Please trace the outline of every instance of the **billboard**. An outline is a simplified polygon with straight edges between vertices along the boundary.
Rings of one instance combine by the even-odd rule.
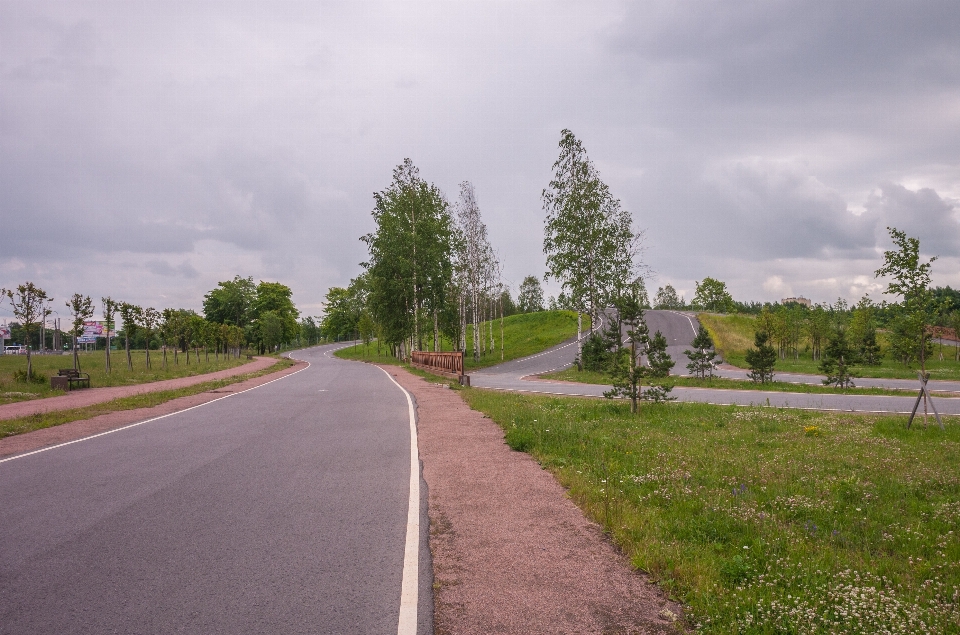
[[[93,321],[84,322],[83,335],[77,339],[77,343],[81,344],[96,343],[97,337],[104,337],[104,328],[101,323]]]
[[[0,326],[0,340],[11,339],[11,329],[7,326]]]

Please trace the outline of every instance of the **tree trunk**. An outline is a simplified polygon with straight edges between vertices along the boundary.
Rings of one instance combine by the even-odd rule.
[[[504,327],[503,304],[503,298],[501,294],[500,301],[500,321],[501,343],[501,361],[504,361]]]
[[[162,350],[162,366],[164,371],[168,370],[167,369],[167,352],[166,345],[163,345]]]
[[[582,341],[581,343],[582,335],[582,314],[578,309],[577,316],[577,356],[578,364],[582,364]]]
[[[434,352],[439,352],[440,348],[439,330],[438,323],[438,313],[435,308],[433,313],[434,321],[434,343],[433,348]]]
[[[133,370],[131,353],[129,336],[128,333],[125,337],[125,346],[126,354],[128,365],[128,372]]]

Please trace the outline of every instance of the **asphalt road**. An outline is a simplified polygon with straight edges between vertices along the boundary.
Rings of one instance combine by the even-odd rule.
[[[910,413],[914,405],[915,397],[788,393],[762,391],[675,387],[671,393],[678,401],[750,406],[757,405],[822,410],[873,412]],[[601,397],[610,386],[531,380],[530,376],[558,370],[571,365],[576,355],[576,341],[570,340],[539,354],[480,370],[471,372],[471,384],[475,387],[524,392],[563,395]],[[693,315],[675,311],[652,310],[644,313],[650,332],[661,331],[668,343],[668,351],[676,362],[673,374],[685,374],[688,360],[682,352],[690,347],[699,324]],[[918,387],[918,382],[911,380],[873,380],[857,379],[856,385],[914,389]],[[936,407],[941,414],[960,415],[960,399],[935,398]],[[821,377],[810,375],[790,375],[777,373],[777,380],[820,384]],[[930,381],[931,390],[960,390],[960,382]],[[734,378],[746,378],[746,372],[738,369],[722,369],[718,375]]]
[[[276,633],[397,633],[406,555],[408,617],[413,616],[411,632],[432,632],[431,586],[424,488],[417,469],[411,482],[411,407],[404,392],[380,368],[329,358],[330,346],[295,353],[312,364],[306,369],[260,387],[169,416],[93,438],[0,462],[0,633]],[[419,495],[410,506],[410,495],[419,482]]]

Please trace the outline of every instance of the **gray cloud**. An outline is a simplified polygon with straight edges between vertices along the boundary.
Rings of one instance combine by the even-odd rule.
[[[707,274],[728,280],[738,298],[773,299],[786,288],[796,293],[851,294],[868,288],[891,224],[921,237],[924,250],[943,256],[934,271],[937,283],[960,285],[956,204],[960,196],[960,127],[956,126],[960,45],[951,30],[960,20],[955,3],[643,3],[385,2],[245,4],[151,2],[123,5],[32,1],[0,4],[0,219],[5,229],[0,268],[3,286],[31,278],[57,294],[116,295],[141,304],[199,306],[203,293],[234,274],[287,282],[297,302],[315,313],[328,286],[346,284],[366,257],[359,236],[371,230],[372,193],[388,185],[392,168],[407,155],[452,198],[462,180],[472,180],[508,281],[543,272],[541,191],[549,179],[560,129],[568,126],[582,139],[613,191],[647,231],[647,261],[664,281],[686,290]]]

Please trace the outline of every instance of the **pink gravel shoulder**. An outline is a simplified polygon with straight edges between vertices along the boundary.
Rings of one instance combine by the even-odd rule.
[[[418,444],[429,495],[430,541],[435,580],[435,631],[440,635],[594,633],[598,634],[676,633],[678,624],[670,618],[682,612],[646,576],[632,569],[626,558],[605,537],[598,525],[586,519],[555,479],[527,454],[513,451],[505,444],[503,432],[493,421],[468,407],[456,392],[443,385],[432,384],[394,366],[388,370],[417,398]]]
[[[306,362],[299,362],[292,366],[276,372],[249,379],[214,390],[174,399],[152,407],[111,412],[84,420],[80,420],[0,439],[0,458],[16,455],[72,441],[150,419],[176,412],[222,398],[228,395],[246,390],[301,370],[306,366]],[[246,364],[238,368],[248,372],[253,372],[253,364]],[[276,361],[269,358],[257,358],[263,360]]]
[[[81,389],[68,392],[59,396],[0,405],[0,420],[10,419],[42,413],[85,407],[119,398],[154,392],[183,388],[209,381],[227,378],[242,374],[258,372],[276,363],[276,359],[265,357],[256,357],[254,361],[232,368],[205,374],[134,385]]]

